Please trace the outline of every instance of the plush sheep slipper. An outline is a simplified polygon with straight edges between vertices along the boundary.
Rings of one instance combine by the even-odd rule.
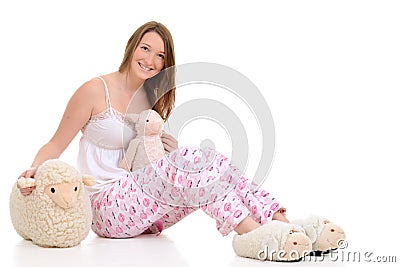
[[[341,240],[345,240],[346,236],[344,231],[341,227],[325,218],[317,216],[311,216],[303,220],[295,220],[290,223],[296,224],[302,227],[305,232],[312,242],[312,255],[319,256],[330,252],[338,248],[338,244]]]
[[[311,251],[312,245],[311,241],[302,228],[296,225],[282,222],[276,220],[269,223],[265,224],[250,232],[240,235],[236,234],[233,239],[232,245],[235,252],[238,256],[261,260],[278,261],[298,261],[308,253]]]

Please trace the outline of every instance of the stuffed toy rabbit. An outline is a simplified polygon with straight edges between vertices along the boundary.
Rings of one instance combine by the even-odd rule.
[[[164,122],[160,115],[154,110],[149,109],[137,114],[127,114],[126,119],[132,122],[135,126],[137,136],[130,141],[128,148],[125,154],[125,158],[120,162],[119,167],[123,168],[126,170],[133,171],[142,168],[151,163],[163,157],[164,155],[164,148],[161,140],[161,136]]]

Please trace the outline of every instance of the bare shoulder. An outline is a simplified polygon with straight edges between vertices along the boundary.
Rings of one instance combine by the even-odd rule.
[[[76,93],[85,97],[89,97],[93,98],[100,97],[104,95],[104,90],[103,88],[104,86],[102,82],[99,78],[94,78],[92,79],[87,81],[83,84],[77,89]]]
[[[104,86],[102,82],[99,78],[94,78],[92,79],[87,81],[80,86],[75,92],[73,96],[73,98],[79,102],[85,102],[87,106],[88,105],[92,106],[92,108],[96,109],[96,107],[103,104],[104,102],[105,95]],[[102,108],[104,107],[100,107],[98,108]]]

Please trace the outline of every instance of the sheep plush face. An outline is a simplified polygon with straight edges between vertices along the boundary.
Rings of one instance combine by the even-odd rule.
[[[303,227],[307,234],[310,238],[313,243],[313,250],[318,251],[325,251],[337,248],[339,240],[345,240],[346,236],[344,230],[339,226],[331,222],[327,219],[322,217],[316,216],[311,216],[303,220],[298,220],[294,222]]]
[[[81,190],[83,190],[83,185],[87,185],[89,186],[94,184],[94,179],[90,176],[82,175],[75,169],[60,161],[48,161],[44,166],[39,167],[35,175],[35,179],[30,179],[20,178],[18,182],[21,187],[37,186],[33,194],[37,191],[46,193],[41,198],[48,203],[53,202],[64,209],[74,207],[78,200]],[[47,199],[43,199],[47,197]]]
[[[61,207],[65,209],[69,208],[74,206],[78,200],[79,193],[81,189],[81,183],[79,182],[76,182],[72,183],[65,183],[49,185],[45,187],[44,191],[47,196],[54,202]]]
[[[305,234],[304,230],[300,227],[296,225],[292,224],[283,225],[279,222],[273,221],[271,225],[275,224],[276,226],[273,232],[273,234],[263,240],[263,245],[267,247],[270,252],[275,251],[279,253],[271,256],[275,257],[279,257],[279,261],[291,261],[294,259],[298,259],[311,250],[311,243],[309,238]]]
[[[127,119],[132,121],[135,125],[135,128],[137,132],[138,136],[142,136],[161,135],[164,121],[156,111],[149,109],[144,111],[139,114],[131,114],[127,115]]]
[[[312,247],[311,241],[300,226],[279,221],[274,220],[261,226],[250,232],[240,235],[235,235],[233,239],[233,246],[235,253],[239,256],[252,258],[261,260],[280,261],[296,261],[308,253]]]

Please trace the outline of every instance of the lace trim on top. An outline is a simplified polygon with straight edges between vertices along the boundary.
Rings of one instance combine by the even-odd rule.
[[[120,112],[117,110],[111,107],[109,107],[104,110],[96,114],[91,116],[91,117],[87,122],[82,129],[82,131],[83,133],[86,127],[89,123],[93,123],[99,120],[102,120],[108,118],[113,117],[112,114],[114,114],[114,117],[119,121],[131,127],[132,128],[134,128],[134,123],[127,119],[126,119],[125,115]]]

